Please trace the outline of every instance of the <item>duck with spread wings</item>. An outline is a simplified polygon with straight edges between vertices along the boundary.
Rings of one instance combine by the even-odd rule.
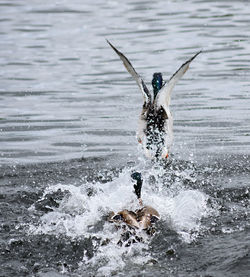
[[[200,51],[182,65],[171,77],[168,82],[163,82],[162,73],[154,73],[152,81],[153,92],[152,96],[141,76],[136,71],[130,62],[123,53],[122,53],[108,41],[107,41],[112,48],[119,56],[128,72],[132,75],[136,82],[142,92],[144,101],[142,111],[140,115],[139,120],[137,135],[138,142],[142,144],[146,156],[150,158],[168,158],[169,154],[169,150],[173,141],[173,119],[169,108],[172,91],[175,85],[188,69],[190,64],[201,52]]]

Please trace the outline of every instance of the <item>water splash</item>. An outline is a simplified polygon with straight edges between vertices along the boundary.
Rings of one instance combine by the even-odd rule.
[[[119,175],[110,181],[105,183],[95,182],[85,182],[78,186],[71,184],[67,185],[59,184],[53,186],[49,186],[45,191],[41,200],[43,200],[46,196],[55,194],[59,191],[65,194],[62,200],[58,201],[58,206],[53,208],[47,213],[41,216],[39,224],[30,226],[29,231],[30,234],[49,234],[57,236],[63,235],[71,239],[82,237],[91,237],[95,255],[90,259],[86,256],[78,267],[83,270],[89,268],[95,268],[98,264],[98,270],[97,275],[106,276],[122,268],[129,262],[137,260],[144,265],[152,258],[148,246],[149,239],[143,231],[140,235],[144,237],[144,243],[140,243],[134,244],[130,247],[121,247],[117,245],[121,235],[122,230],[117,230],[114,225],[106,221],[107,215],[112,211],[117,212],[125,208],[127,209],[134,210],[139,207],[134,192],[130,177],[131,169],[125,168]],[[142,197],[145,205],[150,205],[160,212],[162,224],[163,228],[170,228],[177,233],[183,242],[189,243],[196,239],[201,224],[200,219],[207,214],[207,197],[204,193],[197,190],[186,189],[181,180],[184,179],[192,182],[193,176],[193,171],[189,168],[183,171],[178,169],[167,170],[159,166],[154,166],[142,163],[132,168],[141,172],[144,179],[142,193]]]

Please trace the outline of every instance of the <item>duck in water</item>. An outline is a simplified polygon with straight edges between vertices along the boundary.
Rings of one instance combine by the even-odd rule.
[[[109,222],[116,223],[118,228],[123,228],[124,232],[122,234],[121,238],[118,243],[121,247],[125,241],[125,246],[129,246],[133,243],[142,241],[142,238],[138,236],[138,230],[143,230],[149,235],[153,235],[155,232],[155,227],[154,229],[155,224],[160,218],[159,213],[153,207],[149,206],[143,206],[143,202],[141,198],[141,189],[143,181],[140,172],[136,172],[131,175],[132,180],[137,182],[134,185],[134,191],[138,199],[139,204],[140,208],[134,211],[132,211],[125,209],[117,213],[112,212],[109,218]]]
[[[138,73],[137,73],[128,59],[108,41],[107,41],[112,48],[119,56],[128,72],[132,75],[143,94],[144,101],[142,111],[139,120],[137,135],[138,142],[142,144],[146,156],[150,158],[168,158],[169,154],[169,150],[173,141],[173,119],[169,108],[171,97],[171,93],[175,85],[188,69],[190,64],[197,56],[201,51],[197,53],[180,67],[171,77],[168,82],[163,82],[162,73],[154,73],[152,81],[153,93],[152,96],[143,80]]]

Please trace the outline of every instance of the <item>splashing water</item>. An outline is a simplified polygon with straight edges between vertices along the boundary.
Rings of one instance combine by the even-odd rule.
[[[147,263],[151,257],[147,247],[150,239],[142,230],[140,234],[143,238],[144,243],[137,243],[127,247],[117,245],[121,235],[122,230],[117,230],[113,224],[109,223],[106,219],[108,214],[112,211],[117,212],[123,209],[135,210],[138,206],[137,200],[133,191],[133,187],[130,176],[132,169],[125,168],[120,174],[111,181],[106,183],[91,183],[85,182],[79,186],[58,184],[47,188],[44,193],[41,202],[48,195],[60,191],[65,193],[63,198],[53,210],[41,216],[39,225],[33,225],[29,227],[29,234],[48,234],[57,236],[63,235],[73,239],[81,237],[91,237],[93,246],[95,250],[94,256],[90,259],[86,255],[79,267],[81,270],[98,265],[98,270],[97,275],[106,276],[124,267],[130,261],[141,263]],[[150,205],[160,212],[162,225],[175,231],[184,243],[191,243],[196,237],[199,232],[201,218],[207,215],[207,196],[200,191],[187,189],[180,184],[179,177],[181,174],[187,179],[192,179],[190,169],[183,172],[177,170],[174,172],[177,177],[177,181],[168,186],[170,175],[161,167],[156,167],[149,169],[144,165],[140,170],[144,179],[142,191],[142,198],[145,205]],[[36,208],[32,205],[31,209]],[[161,232],[160,228],[157,232]]]

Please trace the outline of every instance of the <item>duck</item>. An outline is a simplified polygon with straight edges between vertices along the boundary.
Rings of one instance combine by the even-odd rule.
[[[127,225],[130,229],[136,230],[146,230],[148,234],[149,233],[152,234],[152,228],[155,224],[160,218],[158,211],[154,208],[150,206],[144,206],[141,197],[141,190],[143,182],[142,176],[140,172],[135,172],[131,174],[131,178],[133,182],[137,182],[134,185],[134,192],[136,195],[138,200],[139,208],[134,211],[133,211],[126,209],[122,210],[117,213],[112,212],[110,216],[109,221],[114,223],[123,224]]]
[[[198,52],[185,62],[178,69],[167,82],[164,82],[163,77],[161,72],[156,72],[153,74],[152,83],[153,93],[150,92],[142,78],[136,71],[127,57],[114,46],[108,39],[107,42],[119,57],[127,70],[135,80],[141,91],[143,96],[143,104],[141,113],[139,117],[137,135],[137,141],[141,144],[146,156],[151,159],[164,159],[168,158],[173,141],[173,118],[170,109],[170,104],[172,91],[175,85],[188,69],[191,63],[202,51]]]

